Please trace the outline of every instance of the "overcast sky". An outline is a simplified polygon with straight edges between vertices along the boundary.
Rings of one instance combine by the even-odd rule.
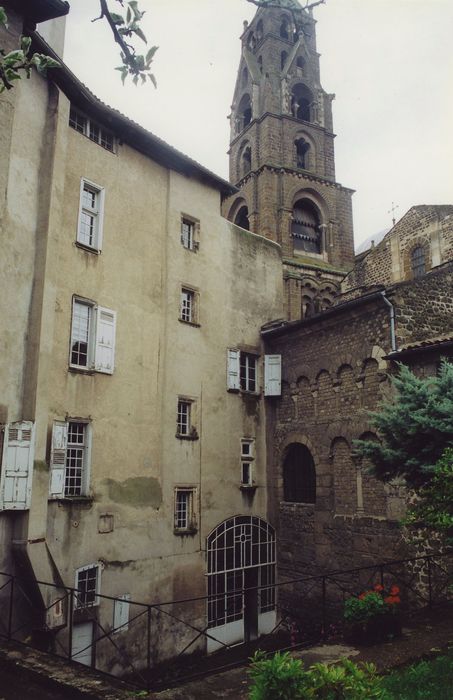
[[[356,190],[353,200],[356,244],[390,225],[392,201],[398,205],[396,216],[400,217],[414,204],[453,204],[453,0],[328,0],[316,9],[318,50],[321,54],[321,81],[325,91],[337,94],[333,104],[336,139],[336,172],[339,183]],[[72,0],[67,24],[65,60],[78,77],[100,98],[223,177],[228,178],[228,116],[240,55],[240,37],[245,19],[251,20],[256,8],[244,0],[141,0],[139,7],[148,10],[142,24],[150,45],[160,45],[153,66],[159,87],[122,85],[118,73],[112,69],[121,63],[105,22],[90,23],[98,11],[99,0]]]

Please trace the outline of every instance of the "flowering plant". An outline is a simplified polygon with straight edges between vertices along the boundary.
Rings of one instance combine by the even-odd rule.
[[[367,590],[363,592],[358,596],[352,596],[345,601],[344,608],[344,617],[347,622],[352,623],[364,623],[376,617],[387,613],[396,614],[399,609],[399,604],[401,603],[400,590],[397,585],[392,585],[388,591],[381,584],[376,584],[372,590]]]

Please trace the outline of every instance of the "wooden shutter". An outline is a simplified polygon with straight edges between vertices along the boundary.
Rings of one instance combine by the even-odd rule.
[[[281,355],[265,355],[264,377],[265,381],[265,396],[281,396]]]
[[[0,484],[0,508],[6,510],[25,510],[30,507],[33,471],[35,431],[35,424],[30,421],[25,421],[6,424],[4,431],[4,438]]]
[[[55,421],[53,425],[52,432],[51,454],[50,461],[50,496],[57,497],[64,497],[64,478],[66,457],[68,424],[62,421]]]
[[[112,374],[114,369],[115,336],[116,328],[116,312],[102,307],[97,307],[96,331],[95,348],[95,370],[104,373]]]
[[[235,349],[227,349],[227,388],[231,390],[240,390],[240,351]]]
[[[125,594],[114,600],[113,626],[115,632],[122,632],[128,629],[130,601],[130,594]]]

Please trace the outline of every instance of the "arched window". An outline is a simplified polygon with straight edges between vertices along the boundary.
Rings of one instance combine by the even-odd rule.
[[[293,209],[293,217],[291,229],[293,240],[294,250],[317,253],[321,253],[322,249],[322,232],[320,216],[318,210],[310,200],[302,199],[296,202]]]
[[[257,40],[259,43],[263,37],[263,24],[262,20],[260,20],[257,25],[256,32]]]
[[[280,26],[280,37],[286,40],[289,40],[289,28],[287,19],[283,19],[283,20]]]
[[[282,51],[281,54],[281,70],[283,70],[286,63],[286,62],[288,55],[286,51]]]
[[[299,83],[294,86],[292,91],[291,108],[293,116],[300,120],[311,121],[311,111],[313,100],[312,92],[304,85]]]
[[[295,141],[296,153],[296,168],[308,169],[308,152],[310,148],[310,144],[303,138],[299,138],[299,139]]]
[[[256,38],[253,32],[249,34],[247,41],[248,48],[252,51],[254,51],[256,47]]]
[[[301,314],[301,318],[308,318],[314,315],[315,311],[315,307],[314,302],[312,297],[306,294],[305,293],[302,297]]]
[[[261,55],[260,55],[257,60],[259,69],[261,74],[263,73],[263,59]]]
[[[247,84],[248,78],[248,71],[247,67],[244,67],[242,73],[242,85],[244,88]]]
[[[238,133],[244,129],[251,121],[252,117],[252,107],[251,102],[250,95],[246,93],[241,99],[238,107],[237,114],[237,119]]]
[[[418,278],[424,275],[426,271],[425,258],[425,254],[423,246],[417,246],[412,250],[411,255],[411,266],[413,278]]]
[[[244,229],[249,230],[248,207],[244,204],[238,211],[234,219],[234,223]]]
[[[316,475],[314,461],[309,449],[304,445],[297,443],[293,443],[289,448],[286,455],[283,466],[284,500],[290,502],[313,504],[316,502]]]
[[[296,62],[297,67],[301,69],[303,69],[305,65],[305,60],[302,56],[298,56]]]
[[[251,170],[251,146],[247,146],[242,149],[240,168],[240,176],[243,177]]]

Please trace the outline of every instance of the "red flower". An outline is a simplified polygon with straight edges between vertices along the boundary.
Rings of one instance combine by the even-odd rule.
[[[374,586],[374,590],[377,592],[380,592],[384,590],[384,588],[381,584],[377,584]]]
[[[395,596],[397,596],[400,592],[400,588],[396,585],[392,585],[391,589],[390,590],[390,595]]]
[[[391,605],[400,603],[401,602],[399,596],[393,595],[389,595],[391,596],[387,596],[384,600],[386,603]]]

